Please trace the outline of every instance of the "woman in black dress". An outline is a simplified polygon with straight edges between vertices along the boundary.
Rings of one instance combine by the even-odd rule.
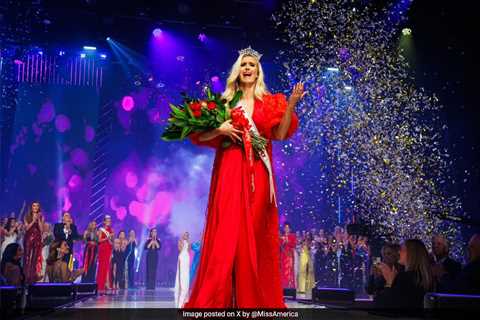
[[[135,252],[137,244],[136,235],[135,237],[135,232],[133,229],[129,231],[129,235],[127,247],[126,251],[127,257],[127,272],[128,284],[128,288],[133,288],[135,287],[134,276],[135,275],[134,264],[136,256]]]
[[[158,252],[161,246],[160,240],[157,237],[157,232],[156,228],[152,228],[148,239],[145,245],[146,255],[146,289],[155,289],[156,283],[156,274],[158,262]]]
[[[375,301],[377,308],[394,308],[395,310],[404,309],[412,311],[421,311],[423,307],[424,294],[434,289],[434,285],[429,256],[428,252],[422,241],[415,239],[405,240],[405,243],[401,246],[399,262],[405,269],[404,271],[398,271],[395,266],[391,267],[385,263],[380,263],[378,266],[386,283],[384,290],[377,294]]]

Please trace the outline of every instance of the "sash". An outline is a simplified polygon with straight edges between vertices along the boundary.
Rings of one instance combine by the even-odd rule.
[[[270,159],[266,149],[259,151],[259,155],[267,170],[269,175],[270,200],[271,204],[273,202],[276,207],[277,207],[276,197],[275,193],[273,175],[272,167]],[[242,105],[235,106],[241,108],[245,116],[249,123],[251,132],[256,135],[261,136],[251,116],[245,109]],[[247,158],[253,162],[252,156],[248,154],[247,149]],[[250,145],[250,138],[249,134],[247,138],[248,140],[248,144]]]
[[[110,232],[108,232],[105,228],[101,227],[98,229],[105,234],[107,238],[108,241],[111,241],[110,236],[111,236]]]

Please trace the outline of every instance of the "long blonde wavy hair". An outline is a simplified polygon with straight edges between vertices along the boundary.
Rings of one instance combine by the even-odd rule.
[[[416,274],[417,278],[417,284],[423,287],[427,291],[432,290],[434,286],[433,275],[432,275],[430,259],[429,258],[428,252],[423,242],[417,239],[410,239],[405,241],[404,245],[406,246],[407,252],[407,263],[405,267],[406,271],[412,271]]]
[[[232,67],[229,75],[227,79],[226,88],[222,96],[225,99],[229,102],[232,100],[235,94],[240,88],[240,72],[242,59],[247,56],[252,57],[256,60],[257,64],[258,76],[256,81],[254,95],[256,99],[262,100],[263,96],[269,93],[266,85],[264,81],[264,74],[262,66],[259,60],[254,56],[250,54],[244,54],[239,56],[235,62]]]

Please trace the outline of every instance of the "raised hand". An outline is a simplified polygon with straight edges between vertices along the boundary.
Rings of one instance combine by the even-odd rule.
[[[304,84],[301,82],[295,85],[289,98],[289,103],[295,105],[305,96],[307,92],[305,91],[304,90]]]

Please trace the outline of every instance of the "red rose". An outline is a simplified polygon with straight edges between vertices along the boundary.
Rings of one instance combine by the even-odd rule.
[[[189,106],[192,111],[193,112],[202,110],[201,109],[201,104],[197,102],[193,102],[195,103],[191,103],[190,106]]]
[[[212,102],[208,102],[207,105],[208,110],[213,110],[217,108],[217,106],[215,102],[211,101]]]
[[[192,112],[194,116],[194,117],[198,118],[201,117],[202,113],[201,110],[196,110],[192,111]]]

